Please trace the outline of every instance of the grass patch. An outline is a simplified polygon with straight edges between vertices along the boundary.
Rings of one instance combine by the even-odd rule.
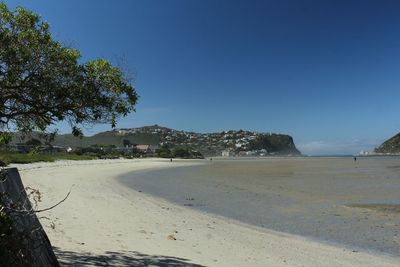
[[[44,154],[37,153],[39,154],[25,154],[8,152],[0,151],[0,161],[1,161],[8,165],[9,164],[14,163],[21,164],[25,164],[37,162],[53,162],[57,160],[89,160],[96,159],[97,157],[89,155],[64,154],[56,154],[52,155]]]
[[[61,155],[57,155],[53,156],[55,160],[91,160],[96,159],[99,157],[92,155],[85,155],[67,154],[59,154]]]

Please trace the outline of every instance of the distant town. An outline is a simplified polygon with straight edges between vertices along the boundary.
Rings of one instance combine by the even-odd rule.
[[[167,157],[180,156],[190,158],[194,158],[215,156],[232,157],[290,155],[300,155],[301,153],[297,149],[292,138],[288,135],[272,133],[264,133],[241,130],[232,130],[213,133],[199,133],[175,130],[170,128],[155,125],[136,128],[122,128],[100,133],[90,137],[77,138],[69,134],[56,136],[54,140],[50,143],[42,140],[39,134],[23,138],[17,134],[13,136],[13,140],[9,145],[9,147],[19,152],[26,152],[34,147],[38,147],[42,152],[51,153],[56,153],[63,151],[70,153],[76,152],[90,154],[120,154],[134,156],[160,156]]]

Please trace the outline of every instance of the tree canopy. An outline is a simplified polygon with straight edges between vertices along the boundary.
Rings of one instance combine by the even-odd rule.
[[[104,59],[99,59],[82,63],[79,50],[67,47],[53,39],[47,22],[41,20],[40,16],[22,7],[17,7],[13,12],[5,4],[0,2],[0,131],[7,132],[10,128],[24,132],[29,132],[35,130],[44,131],[51,125],[59,121],[67,121],[71,125],[72,131],[75,135],[79,135],[81,126],[86,124],[99,123],[110,123],[114,128],[118,118],[134,111],[138,96],[134,88],[126,78],[122,70]]]

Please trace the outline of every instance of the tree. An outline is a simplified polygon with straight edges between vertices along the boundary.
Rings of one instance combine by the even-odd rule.
[[[190,158],[191,155],[190,154],[189,150],[184,148],[179,147],[172,149],[172,156],[175,158]]]
[[[53,39],[47,22],[41,20],[40,16],[22,7],[17,7],[15,11],[9,10],[5,4],[0,2],[0,132],[0,139],[8,139],[3,136],[12,129],[27,133],[35,130],[44,131],[51,125],[59,121],[67,121],[70,125],[74,135],[81,135],[81,126],[96,123],[110,123],[114,128],[118,118],[132,112],[137,102],[138,96],[134,88],[126,78],[122,70],[104,59],[99,59],[83,63],[79,63],[81,56],[79,51],[65,46]]]
[[[130,140],[126,139],[123,139],[123,147],[129,147],[133,145],[131,143]]]
[[[32,138],[26,142],[25,141],[25,145],[27,145],[35,147],[40,146],[42,145],[41,141],[35,138]]]
[[[169,146],[164,145],[162,146],[155,151],[158,157],[165,158],[170,158],[172,157],[171,150],[167,147]]]

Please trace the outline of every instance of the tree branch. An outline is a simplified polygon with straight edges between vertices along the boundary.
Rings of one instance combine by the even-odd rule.
[[[72,186],[68,193],[65,197],[65,198],[60,201],[56,204],[48,208],[40,210],[36,210],[33,212],[38,213],[50,210],[56,207],[66,200],[70,194],[71,192]]]

